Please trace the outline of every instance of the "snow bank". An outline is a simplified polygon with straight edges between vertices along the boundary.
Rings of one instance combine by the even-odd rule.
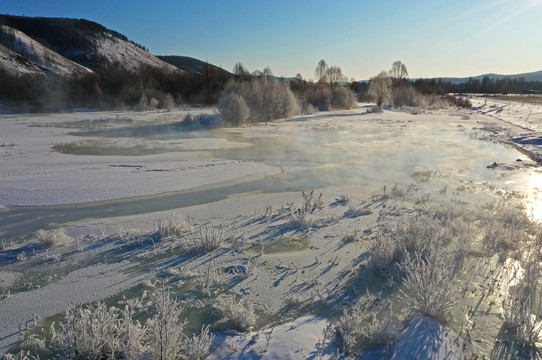
[[[209,359],[256,360],[295,360],[316,359],[323,336],[323,331],[328,324],[326,320],[313,316],[305,316],[285,324],[255,333],[245,334],[216,334],[215,343],[218,348],[210,355]],[[328,359],[335,350],[334,346],[329,341],[324,344],[322,352],[322,359]]]

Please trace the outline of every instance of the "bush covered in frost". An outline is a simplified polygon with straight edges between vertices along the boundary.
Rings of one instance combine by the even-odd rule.
[[[412,303],[415,310],[423,314],[438,320],[444,321],[452,308],[457,303],[458,291],[454,277],[454,268],[447,262],[446,255],[442,252],[431,252],[426,256],[416,253],[404,259],[400,265],[402,271],[404,275],[403,282],[405,289],[405,294]]]
[[[101,302],[84,306],[72,306],[65,312],[65,320],[58,325],[52,324],[51,329],[52,336],[51,343],[62,355],[62,359],[115,359],[115,358],[175,360],[188,359],[203,359],[208,353],[214,337],[209,331],[209,327],[203,327],[200,334],[187,337],[184,332],[186,323],[179,318],[183,309],[178,301],[171,297],[169,290],[161,289],[151,296],[150,307],[142,306],[142,302],[138,302],[138,307],[127,305],[123,311],[115,307],[110,307]],[[143,314],[145,308],[150,312],[150,316],[143,325],[138,321],[134,320],[134,316]]]
[[[39,242],[40,246],[43,248],[60,245],[66,245],[72,242],[72,238],[67,235],[64,229],[59,228],[49,231],[47,231],[42,229],[37,231],[35,235],[35,239]]]
[[[223,120],[234,125],[238,125],[246,123],[249,121],[250,114],[250,110],[244,98],[236,93],[232,92],[232,93],[225,94],[219,99],[218,108],[220,112],[221,116]]]
[[[290,117],[299,114],[300,107],[287,82],[283,81],[275,81],[273,78],[261,77],[256,79],[241,81],[231,81],[226,86],[219,101],[219,110],[221,115],[224,120],[235,125],[250,122],[261,122]]]
[[[321,111],[331,110],[352,109],[356,105],[357,101],[355,94],[349,89],[343,86],[321,86],[306,94],[306,102]]]
[[[242,297],[238,302],[232,294],[228,296],[222,296],[218,298],[214,306],[219,313],[231,324],[238,330],[245,331],[250,331],[255,324],[256,318],[253,307],[250,303],[245,303]]]

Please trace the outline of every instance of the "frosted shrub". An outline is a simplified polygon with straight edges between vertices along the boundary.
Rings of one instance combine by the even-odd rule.
[[[380,271],[386,270],[394,260],[397,252],[397,245],[391,236],[385,236],[380,233],[378,233],[376,238],[371,242],[369,250],[370,254],[370,264],[373,270]]]
[[[444,98],[446,102],[450,105],[455,106],[459,108],[472,108],[472,104],[469,99],[461,97],[457,97],[453,95],[452,95],[447,94]]]
[[[225,235],[222,230],[218,229],[204,227],[200,227],[197,235],[188,240],[188,242],[186,245],[186,249],[191,252],[198,253],[206,252],[214,250],[222,247],[227,237]]]
[[[238,94],[234,93],[229,93],[224,95],[219,99],[218,108],[221,116],[223,120],[236,126],[242,124],[247,123],[249,119],[250,115],[250,110],[244,98]]]
[[[255,324],[256,318],[253,307],[250,303],[245,303],[242,298],[238,301],[235,300],[235,296],[231,295],[218,297],[214,306],[222,316],[238,330],[243,331],[250,331]]]
[[[361,307],[354,307],[350,313],[347,309],[343,309],[343,314],[334,325],[335,327],[336,337],[340,350],[348,354],[351,354],[357,342],[357,338],[361,333],[362,323],[363,319]]]
[[[209,326],[203,326],[201,331],[199,335],[193,335],[187,342],[185,351],[188,359],[193,360],[204,360],[209,353],[210,348],[214,340],[215,336],[209,332]]]
[[[376,76],[370,79],[370,85],[368,91],[368,95],[374,98],[374,100],[378,108],[378,111],[380,111],[382,106],[387,104],[391,104],[393,100],[391,92],[392,81],[389,76],[387,72],[384,71]]]
[[[322,211],[324,208],[324,203],[322,199],[322,192],[316,199],[314,196],[314,190],[313,190],[309,193],[302,192],[302,195],[304,199],[303,210],[304,212],[308,213],[312,213],[318,211]]]
[[[169,360],[184,359],[184,354],[186,343],[186,339],[183,333],[186,322],[180,320],[180,316],[183,310],[179,302],[171,297],[169,289],[161,289],[154,294],[152,299],[154,306],[154,314],[146,323],[148,335],[148,354],[152,359],[165,360]]]
[[[387,317],[382,320],[378,320],[376,316],[373,314],[371,321],[362,328],[362,333],[372,345],[383,346],[388,346],[392,345],[398,341],[400,337],[401,333],[401,327],[399,323],[391,317]]]
[[[154,97],[152,97],[149,102],[149,110],[153,110],[157,109],[157,108],[159,104],[159,100]]]
[[[441,250],[445,249],[452,240],[450,229],[442,224],[433,217],[432,214],[422,213],[408,219],[404,220],[398,222],[393,232],[392,237],[397,247],[397,251],[394,258],[401,260],[416,253],[423,257],[427,257],[434,253],[441,253]]]
[[[337,110],[342,109],[346,109],[346,110],[354,108],[357,103],[356,95],[349,89],[345,87],[341,86],[337,86],[332,88],[331,101],[331,108]]]
[[[87,306],[70,306],[65,314],[66,320],[56,328],[54,323],[51,325],[52,343],[67,359],[112,359],[122,356],[122,347],[120,337],[119,310],[113,307],[107,307],[102,301],[95,304]]]
[[[215,261],[210,261],[207,270],[201,273],[197,276],[195,280],[196,286],[202,293],[210,297],[213,289],[222,286],[225,282],[225,278],[224,273],[220,270]]]
[[[317,109],[321,111],[326,110],[330,110],[331,106],[331,99],[332,93],[330,88],[326,87],[320,88],[315,90],[307,95],[307,99],[308,103],[315,107]]]
[[[157,240],[162,241],[174,241],[182,237],[184,232],[190,232],[190,225],[189,225],[177,218],[170,218],[172,219],[162,220],[158,223],[158,228],[155,233]]]
[[[169,111],[171,111],[175,109],[175,102],[172,95],[170,94],[168,94],[164,97],[163,102],[163,107]]]
[[[346,243],[350,243],[359,241],[363,238],[362,237],[358,229],[354,229],[354,231],[345,235],[342,240]]]
[[[301,110],[301,114],[306,115],[311,115],[317,112],[318,112],[318,108],[317,108],[310,103],[306,102],[302,104]]]
[[[42,248],[45,248],[53,246],[62,245],[66,245],[72,242],[72,238],[66,234],[64,229],[60,228],[50,231],[46,231],[42,229],[36,232],[35,238],[39,243]]]
[[[424,105],[423,96],[416,91],[410,84],[406,83],[396,87],[392,91],[392,95],[393,105],[397,107],[407,106],[408,107],[416,107]]]
[[[24,352],[26,351],[22,350],[20,352],[16,354],[12,354],[8,353],[0,357],[0,359],[5,360],[39,360],[39,356],[34,356],[29,352],[31,351]]]
[[[146,306],[139,300],[131,305],[127,305],[122,312],[114,307],[109,307],[100,302],[86,306],[70,306],[66,313],[65,320],[57,326],[53,323],[51,327],[51,345],[62,354],[62,359],[116,359],[120,358],[173,360],[180,359],[203,359],[208,353],[214,337],[209,331],[209,327],[203,327],[200,335],[195,335],[190,338],[184,334],[186,322],[180,320],[182,308],[179,302],[171,297],[169,289],[162,288],[150,296],[150,311],[151,315],[143,325],[134,320],[135,313],[134,308],[142,308]]]
[[[457,303],[457,288],[455,284],[453,267],[446,260],[446,255],[442,252],[432,252],[427,256],[417,253],[407,257],[401,262],[400,267],[404,274],[403,281],[406,297],[411,300],[414,308],[419,312],[430,317],[443,321],[451,309]]]
[[[290,204],[290,208],[291,224],[296,227],[304,228],[308,228],[312,225],[312,221],[309,219],[309,215],[316,212],[320,212],[324,210],[324,203],[322,199],[322,193],[316,199],[314,196],[314,189],[309,193],[302,192],[303,200],[302,206],[296,209],[292,203]]]
[[[297,100],[291,91],[287,82],[283,81],[276,81],[270,78],[264,77],[248,81],[232,81],[227,84],[219,101],[219,110],[224,120],[230,122],[235,125],[242,123],[239,117],[231,115],[238,109],[243,108],[243,101],[248,108],[251,122],[260,122],[289,117],[299,114],[300,109]],[[242,115],[245,114],[245,109],[237,111]],[[249,118],[247,114],[245,121]]]
[[[517,249],[521,243],[522,239],[526,236],[526,231],[529,230],[530,222],[526,213],[519,209],[502,204],[497,207],[495,211],[486,215],[482,221],[482,226],[485,231],[484,242],[487,249],[497,252],[504,252]]]
[[[138,321],[133,320],[135,313],[134,306],[126,305],[122,313],[118,324],[120,341],[122,348],[122,353],[129,358],[136,358],[136,355],[143,354],[146,350],[147,328]]]
[[[308,104],[321,111],[326,110],[335,110],[346,109],[346,110],[354,108],[357,103],[356,95],[348,88],[343,86],[335,86],[331,87],[327,86],[318,88],[306,95],[306,100]]]
[[[140,230],[131,228],[127,229],[128,228],[119,227],[119,228],[116,235],[118,239],[128,245],[130,245],[136,243],[141,243],[142,239],[142,233]]]

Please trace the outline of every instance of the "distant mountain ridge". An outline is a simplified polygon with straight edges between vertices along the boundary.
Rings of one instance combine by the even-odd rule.
[[[481,81],[486,77],[497,80],[506,79],[517,79],[522,78],[526,81],[542,81],[542,70],[540,71],[508,75],[499,74],[491,73],[475,76],[469,77],[436,77],[436,79],[439,79],[444,82],[449,82],[453,84],[458,84],[467,82],[470,78]]]

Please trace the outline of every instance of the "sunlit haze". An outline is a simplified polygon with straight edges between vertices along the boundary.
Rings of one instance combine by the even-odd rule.
[[[489,73],[512,74],[542,70],[542,44],[542,0],[516,0],[446,1],[442,0],[406,1],[289,1],[279,0],[270,2],[248,1],[167,1],[151,2],[139,0],[129,1],[81,1],[3,0],[0,12],[15,15],[84,18],[94,21],[124,34],[130,39],[147,47],[153,54],[168,55],[185,55],[209,61],[230,71],[239,60],[251,71],[269,66],[275,75],[294,76],[299,72],[306,78],[313,78],[315,65],[322,57],[328,64],[341,66],[344,74],[357,79],[367,79],[382,70],[389,68],[393,61],[400,60],[407,65],[411,77],[461,77]]]

